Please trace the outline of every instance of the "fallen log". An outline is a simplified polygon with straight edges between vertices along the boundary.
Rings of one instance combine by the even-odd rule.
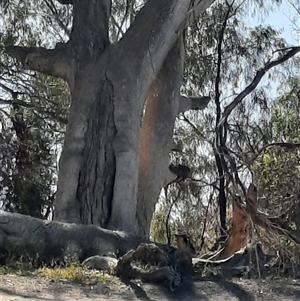
[[[21,256],[25,255],[29,258],[34,260],[38,265],[45,264],[52,262],[65,262],[66,258],[75,258],[86,265],[92,267],[103,266],[105,259],[100,256],[114,254],[118,259],[116,270],[119,275],[126,279],[139,278],[145,281],[157,282],[168,281],[171,289],[175,288],[183,277],[192,271],[192,260],[188,253],[179,250],[169,245],[151,243],[150,241],[146,241],[142,238],[119,231],[108,230],[94,225],[84,225],[63,223],[52,221],[47,221],[15,213],[11,213],[0,210],[0,253],[5,254]],[[151,267],[151,269],[144,270],[140,263],[145,266]]]
[[[15,213],[11,213],[0,210],[0,245],[2,250],[12,255],[25,255],[33,259],[37,259],[41,263],[46,263],[52,260],[63,262],[66,256],[76,257],[81,262],[90,257],[96,255],[105,255],[114,252],[117,256],[121,256],[130,250],[135,248],[144,240],[138,237],[130,235],[120,231],[113,231],[92,225],[84,225],[63,223],[38,219],[28,216]]]

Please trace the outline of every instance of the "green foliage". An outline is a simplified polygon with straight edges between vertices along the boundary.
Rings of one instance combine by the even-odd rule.
[[[230,207],[232,194],[244,194],[237,182],[235,171],[245,186],[252,182],[257,183],[261,193],[259,201],[261,209],[277,216],[284,214],[291,204],[288,198],[281,204],[279,195],[276,202],[272,198],[268,202],[273,202],[272,206],[263,205],[275,189],[282,189],[280,195],[284,197],[291,186],[297,187],[299,153],[297,149],[288,152],[284,149],[275,147],[267,149],[257,158],[259,152],[267,144],[273,142],[299,142],[298,128],[299,116],[287,113],[291,111],[298,112],[296,97],[298,89],[293,85],[288,88],[287,79],[293,83],[299,75],[299,59],[295,57],[286,63],[267,73],[264,81],[235,108],[225,123],[226,129],[225,144],[229,154],[222,154],[223,149],[217,149],[224,157],[225,169],[224,173],[227,199]],[[263,20],[268,12],[278,9],[279,1],[235,1],[230,11],[221,47],[221,53],[218,53],[218,45],[224,20],[228,10],[228,2],[218,2],[206,11],[198,23],[188,28],[186,32],[186,56],[183,93],[194,96],[207,95],[218,86],[221,92],[220,101],[221,115],[224,110],[245,87],[251,83],[257,71],[271,59],[276,59],[287,45],[280,32],[266,24],[251,25],[247,20],[250,14]],[[172,163],[185,164],[192,168],[192,180],[176,185],[174,193],[170,192],[170,203],[178,196],[177,190],[181,192],[171,215],[171,223],[191,235],[198,248],[202,242],[203,227],[205,226],[204,241],[204,251],[212,246],[220,233],[218,194],[219,183],[215,158],[216,144],[216,107],[217,101],[213,99],[206,110],[186,112],[177,119],[174,135],[175,144],[179,146],[181,151],[171,153]],[[293,105],[286,100],[291,91],[292,86],[295,88]],[[278,99],[285,103],[285,108],[275,109]],[[221,61],[220,70],[220,78],[216,77],[219,60]],[[288,127],[293,128],[293,133],[289,132]],[[283,170],[287,162],[289,167]],[[277,121],[273,120],[277,113]],[[275,128],[279,134],[275,135]],[[276,91],[276,86],[281,89]],[[265,191],[269,194],[266,198]],[[289,119],[287,124],[285,118]],[[253,163],[254,158],[258,159]]]
[[[150,231],[150,236],[153,241],[160,243],[165,243],[167,242],[166,225],[166,221],[167,215],[165,211],[161,210],[162,211],[156,211],[152,219]]]
[[[300,114],[299,99],[300,83],[299,78],[292,78],[286,88],[287,91],[275,102],[270,123],[272,135],[272,142],[285,142],[290,144],[290,147],[286,148],[275,145],[264,150],[253,164],[253,171],[259,185],[261,198],[259,204],[262,209],[268,212],[272,215],[279,215],[285,220],[290,222],[291,227],[295,229],[296,220],[300,218],[297,208],[298,202],[297,195],[299,192],[300,166],[300,154],[299,147],[293,147],[293,144],[300,142],[300,134],[299,130]]]
[[[2,204],[6,210],[15,211],[37,217],[47,218],[51,212],[55,195],[57,175],[57,163],[60,152],[69,110],[69,93],[66,85],[63,81],[24,70],[21,65],[15,65],[8,56],[1,52],[0,81],[0,120],[1,124],[0,131],[0,159],[2,167],[0,171],[0,193]],[[0,30],[0,41],[2,46],[16,44],[30,46],[44,46],[51,47],[59,40],[64,41],[61,27],[48,2],[41,1],[33,4],[20,1],[14,1],[5,6],[4,23]],[[65,22],[70,16],[66,7],[58,6],[56,12]],[[54,39],[53,34],[58,34]]]

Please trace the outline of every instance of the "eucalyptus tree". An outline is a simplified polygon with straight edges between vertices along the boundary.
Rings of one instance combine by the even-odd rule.
[[[87,1],[80,0],[70,1],[60,0],[61,5],[72,5],[73,14],[71,31],[66,43],[59,42],[52,50],[45,47],[31,47],[30,44],[6,47],[6,53],[21,62],[25,68],[63,79],[68,83],[71,96],[71,104],[64,145],[59,167],[58,189],[56,197],[55,218],[61,221],[100,225],[148,235],[151,218],[157,198],[168,170],[168,153],[172,146],[172,134],[175,117],[181,109],[188,109],[190,105],[199,106],[191,99],[180,97],[180,90],[184,59],[182,43],[182,30],[214,2],[213,0],[193,1],[150,1],[145,4],[138,3],[141,7],[135,18],[127,21],[132,23],[118,42],[111,43],[109,37],[111,9],[111,0]],[[126,25],[120,27],[120,32],[125,31]],[[143,112],[146,99],[147,103],[143,117]]]

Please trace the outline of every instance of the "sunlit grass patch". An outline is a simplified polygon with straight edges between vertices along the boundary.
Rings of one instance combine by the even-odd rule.
[[[77,265],[72,264],[65,267],[57,267],[51,268],[45,267],[37,269],[37,274],[40,276],[52,279],[72,281],[83,284],[109,283],[119,283],[119,278],[115,276],[111,273],[109,274],[98,271],[93,270],[89,270],[84,267]]]
[[[65,281],[74,282],[86,285],[101,283],[110,284],[108,283],[116,284],[120,282],[118,277],[115,276],[114,269],[111,269],[105,272],[94,270],[90,270],[85,267],[81,266],[80,262],[69,262],[64,266],[55,266],[57,265],[46,266],[39,268],[35,268],[32,264],[15,261],[7,266],[0,266],[0,275],[13,275],[30,277],[31,276],[37,276],[60,281]]]
[[[0,275],[5,275],[9,274],[21,276],[30,276],[34,275],[35,269],[30,265],[26,264],[19,262],[21,263],[16,263],[12,266],[0,266]]]

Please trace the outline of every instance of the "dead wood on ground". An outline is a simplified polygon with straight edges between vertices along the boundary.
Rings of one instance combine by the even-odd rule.
[[[136,236],[126,234],[125,232],[108,230],[92,225],[82,225],[47,221],[15,213],[11,213],[0,210],[0,253],[7,258],[15,255],[20,256],[25,255],[39,265],[48,263],[53,261],[64,262],[66,258],[77,258],[80,262],[84,262],[90,266],[103,265],[103,255],[115,254],[118,259],[116,270],[117,274],[125,279],[139,278],[144,281],[159,282],[167,281],[172,289],[176,287],[184,276],[192,271],[192,263],[191,258],[188,254],[177,249],[169,245],[155,244]],[[85,260],[93,256],[95,259]]]

